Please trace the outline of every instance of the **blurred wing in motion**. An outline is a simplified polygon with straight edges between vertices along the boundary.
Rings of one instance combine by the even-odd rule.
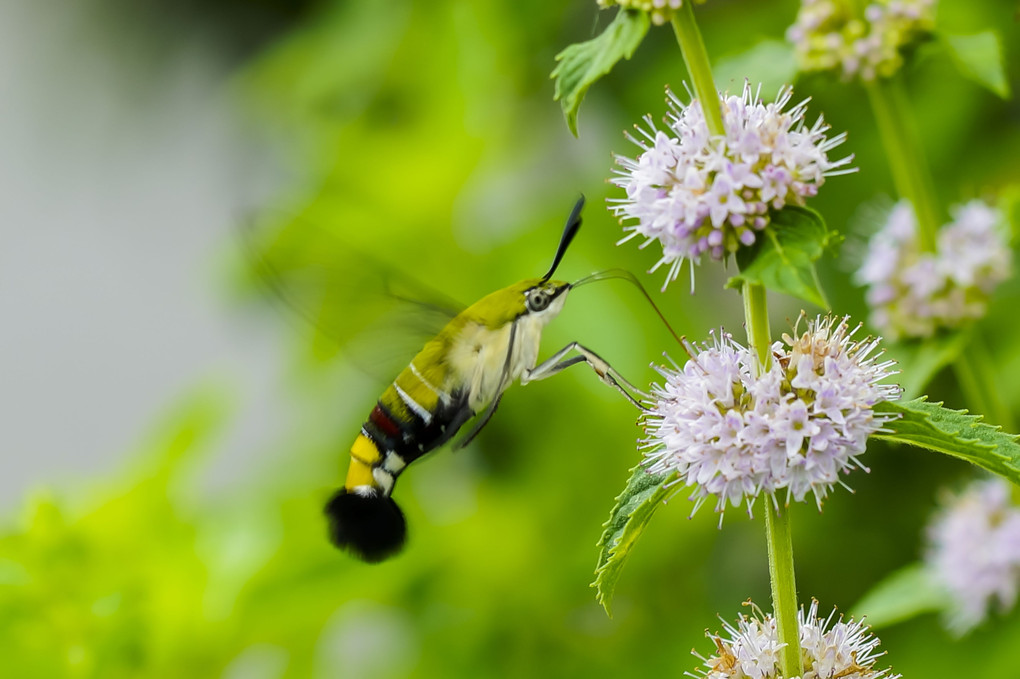
[[[337,353],[371,376],[388,382],[405,367],[410,359],[464,307],[381,259],[348,243],[337,233],[305,219],[270,211],[244,221],[241,229],[250,286],[268,292],[316,329],[317,337],[327,341],[316,343],[316,354],[322,357]]]

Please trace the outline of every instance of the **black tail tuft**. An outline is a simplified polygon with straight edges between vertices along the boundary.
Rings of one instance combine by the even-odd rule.
[[[325,508],[325,512],[329,519],[330,537],[335,545],[362,560],[371,563],[382,561],[398,552],[403,546],[406,536],[406,523],[400,508],[390,497],[379,494],[362,495],[341,489],[330,499]]]

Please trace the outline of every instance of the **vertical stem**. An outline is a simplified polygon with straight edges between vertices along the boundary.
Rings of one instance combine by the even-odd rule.
[[[1003,427],[1006,431],[1011,433],[1016,432],[1016,422],[1011,408],[1005,400],[996,383],[997,379],[996,370],[990,352],[979,331],[976,327],[967,347],[971,350],[963,352],[963,357],[973,365],[989,404],[987,414],[997,424]]]
[[[953,364],[953,369],[962,392],[963,392],[965,401],[971,409],[979,413],[985,414],[989,413],[989,406],[986,400],[984,391],[981,387],[978,375],[974,365],[967,359],[967,352],[965,349]]]
[[[778,627],[779,642],[784,645],[780,662],[784,677],[803,676],[801,657],[791,534],[788,511],[780,515],[770,497],[766,502],[766,529],[774,612]],[[710,133],[719,136],[725,135],[725,131],[719,97],[713,81],[708,55],[694,17],[691,0],[685,0],[673,17],[672,24]],[[766,291],[763,285],[746,283],[741,288],[744,301],[745,321],[749,343],[757,358],[757,372],[760,374],[769,368],[771,359],[771,344],[767,305]]]
[[[797,602],[791,528],[788,508],[780,514],[771,496],[765,499],[766,511],[766,536],[773,606],[779,640],[784,645],[780,659],[783,677],[798,677],[803,675],[797,616]],[[759,284],[744,283],[742,288],[746,329],[749,343],[757,358],[756,371],[759,375],[769,369],[771,361],[771,341],[765,287]]]
[[[935,252],[937,230],[941,223],[939,207],[918,133],[909,115],[909,104],[898,79],[894,77],[886,79],[878,78],[865,84],[889,163],[896,189],[900,196],[910,201],[914,208],[919,227],[919,240],[922,250],[928,252]]]
[[[1009,432],[1017,431],[1012,411],[996,387],[996,375],[987,348],[976,327],[971,334],[967,347],[953,364],[954,371],[966,401],[970,408],[984,415],[991,423],[999,425]]]
[[[877,79],[866,86],[891,168],[897,192],[913,204],[919,227],[919,241],[923,251],[935,252],[940,212],[928,166],[918,134],[908,114],[909,106],[899,81],[891,79]],[[975,328],[965,351],[953,365],[959,384],[970,407],[1009,431],[1016,430],[1012,412],[997,390],[995,371],[989,360],[989,353]]]
[[[758,360],[758,375],[770,368],[771,356],[771,339],[768,319],[766,289],[762,284],[744,283],[742,289],[744,305],[745,323],[749,344],[755,352]]]
[[[780,512],[770,498],[766,498],[766,527],[772,596],[779,640],[786,643],[782,650],[781,665],[783,677],[803,677],[803,670],[799,639],[799,626],[797,616],[797,602],[789,506]]]
[[[713,81],[709,59],[701,34],[694,17],[691,0],[685,0],[680,8],[673,15],[672,24],[697,98],[700,103],[709,131],[713,135],[725,135],[725,131],[718,92]]]

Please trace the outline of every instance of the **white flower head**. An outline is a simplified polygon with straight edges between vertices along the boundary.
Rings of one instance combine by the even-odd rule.
[[[873,0],[864,7],[863,14],[859,14],[853,4],[838,0],[803,0],[796,21],[787,31],[787,40],[793,43],[801,71],[838,71],[845,80],[858,77],[866,81],[893,75],[903,64],[902,50],[934,30],[935,0]]]
[[[719,260],[755,242],[758,233],[770,225],[770,211],[789,205],[803,205],[807,198],[815,195],[827,176],[855,171],[846,168],[853,156],[831,161],[827,154],[846,139],[845,132],[830,138],[825,135],[829,128],[821,117],[809,128],[804,121],[807,99],[784,111],[792,98],[792,88],[783,87],[774,103],[765,104],[747,82],[740,96],[720,94],[725,136],[711,135],[698,100],[685,104],[667,89],[669,110],[664,129],[659,129],[649,115],[644,119],[648,129],[637,126],[640,137],[626,136],[642,150],[636,158],[615,155],[618,167],[611,182],[625,190],[627,197],[611,200],[611,209],[629,233],[621,242],[640,236],[646,242],[659,241],[664,253],[653,269],[669,264],[666,284],[676,278],[684,261],[699,262],[703,255]]]
[[[622,9],[634,9],[644,11],[648,13],[652,22],[657,25],[662,25],[670,21],[677,10],[681,8],[684,0],[597,0],[598,5],[603,9],[617,4]],[[702,4],[707,0],[692,0],[697,4]]]
[[[999,211],[977,199],[952,209],[953,221],[940,229],[934,254],[922,252],[918,241],[916,216],[909,202],[901,201],[894,206],[881,229],[870,239],[865,259],[856,274],[857,281],[868,288],[866,297],[872,312],[871,323],[891,338],[929,337],[942,328],[954,328],[984,315],[992,293],[1011,273],[1012,259],[1006,236],[1001,227],[1003,218]]]
[[[819,506],[832,487],[855,466],[866,469],[857,459],[865,450],[867,437],[882,428],[889,418],[872,410],[877,403],[899,397],[899,387],[879,383],[892,374],[892,361],[882,361],[877,338],[852,339],[861,326],[851,329],[847,318],[818,317],[807,323],[806,331],[773,343],[771,367],[758,377],[754,353],[723,332],[704,345],[688,347],[691,358],[681,369],[658,369],[666,383],[653,386],[653,403],[643,421],[646,436],[642,443],[649,472],[678,474],[677,482],[693,488],[694,512],[712,496],[717,513],[746,502],[749,513],[759,494],[774,495],[785,488],[787,500],[803,501],[810,492]]]
[[[824,620],[818,617],[818,601],[813,601],[808,609],[801,608],[798,615],[803,672],[802,679],[898,679],[902,675],[890,673],[890,669],[875,669],[876,662],[886,653],[877,651],[880,642],[862,621],[846,620],[834,610]],[[707,679],[781,679],[780,658],[782,645],[779,641],[775,619],[754,607],[754,615],[742,615],[735,626],[723,621],[723,634],[709,635],[716,647],[716,653],[708,658],[694,652],[704,665],[691,677]]]
[[[1011,485],[1000,479],[977,481],[958,495],[949,497],[928,528],[927,565],[934,578],[950,594],[951,606],[947,619],[948,627],[955,632],[962,634],[982,622],[993,605],[1005,612],[1015,604],[1020,584],[1020,509],[1010,502]]]

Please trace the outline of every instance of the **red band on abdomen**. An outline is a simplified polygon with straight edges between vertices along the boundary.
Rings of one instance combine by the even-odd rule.
[[[401,434],[401,430],[397,423],[376,404],[370,415],[370,421],[386,435],[393,439],[399,439]]]

